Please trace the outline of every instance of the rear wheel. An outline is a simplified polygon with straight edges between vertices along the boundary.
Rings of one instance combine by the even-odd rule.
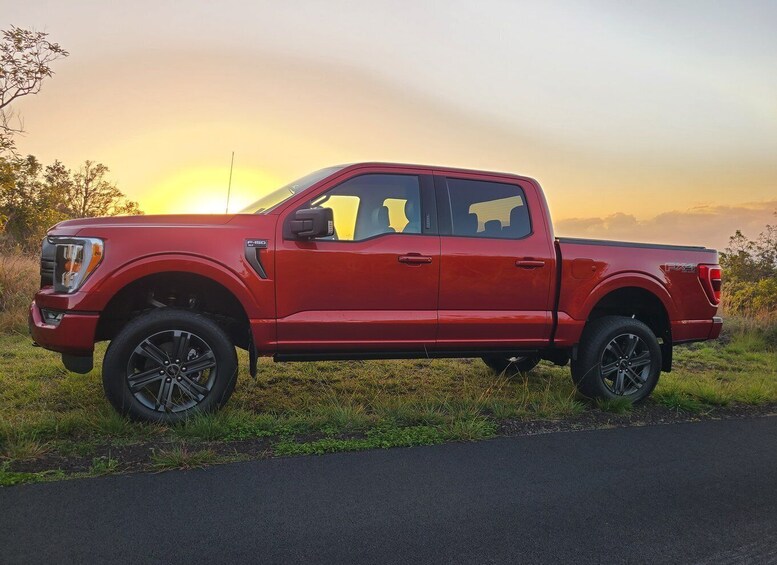
[[[573,380],[581,393],[590,398],[626,398],[634,402],[642,400],[650,394],[657,384],[661,367],[661,351],[656,337],[647,325],[638,320],[619,316],[608,316],[590,322],[584,332],[579,345],[577,359],[573,360],[571,366]]]
[[[117,410],[135,420],[173,423],[183,420],[197,412],[208,412],[216,410],[228,400],[234,388],[237,375],[237,359],[235,349],[225,332],[212,320],[194,312],[163,308],[145,314],[131,321],[111,342],[103,361],[103,383],[106,397]]]
[[[539,356],[532,355],[533,356],[500,357],[502,356],[488,356],[482,357],[483,362],[496,373],[500,374],[504,373],[508,376],[512,376],[520,373],[524,373],[530,371],[538,364],[541,359]]]

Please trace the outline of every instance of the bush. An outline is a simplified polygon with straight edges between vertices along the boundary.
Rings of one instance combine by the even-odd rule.
[[[755,240],[751,240],[738,231],[730,238],[729,245],[720,256],[720,262],[723,269],[723,307],[726,312],[760,317],[764,312],[771,313],[777,312],[777,225],[767,225],[765,229]]]
[[[26,332],[27,310],[32,299],[39,286],[40,277],[39,270],[39,263],[37,259],[16,253],[0,254],[0,332]]]
[[[777,312],[777,278],[771,277],[755,281],[725,280],[723,291],[724,309],[731,312],[753,313],[768,312]],[[727,276],[724,270],[724,277]]]

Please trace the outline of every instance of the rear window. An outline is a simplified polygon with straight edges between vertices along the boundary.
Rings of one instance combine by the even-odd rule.
[[[459,236],[494,238],[521,239],[531,233],[531,223],[524,192],[519,185],[475,180],[448,178],[447,182],[452,218],[452,234]]]

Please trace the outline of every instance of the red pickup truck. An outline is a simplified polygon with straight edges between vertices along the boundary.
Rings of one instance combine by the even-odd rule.
[[[92,370],[94,342],[110,340],[101,371],[106,395],[116,409],[132,418],[170,423],[224,405],[235,387],[238,370],[236,347],[248,350],[251,375],[256,375],[258,355],[271,356],[277,361],[389,358],[480,357],[496,372],[530,371],[542,358],[561,365],[571,362],[571,375],[580,392],[589,397],[643,399],[654,389],[661,371],[671,371],[673,344],[718,338],[722,323],[716,312],[720,300],[721,274],[717,252],[708,248],[555,238],[543,192],[536,180],[517,175],[414,165],[366,163],[322,169],[269,194],[238,214],[117,217],[65,221],[52,228],[42,245],[41,286],[30,309],[30,329],[36,344],[61,353],[65,367],[79,373]]]

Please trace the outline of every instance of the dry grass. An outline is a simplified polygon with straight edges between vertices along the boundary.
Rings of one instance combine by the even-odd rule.
[[[24,256],[17,253],[0,254],[0,333],[18,332],[26,334],[27,308],[39,286],[40,277],[39,270],[39,263],[37,258]]]
[[[745,315],[741,314],[730,314],[722,310],[724,321],[723,329],[720,339],[721,343],[728,344],[734,341],[756,341],[755,347],[771,351],[777,351],[777,312],[761,311]]]
[[[37,459],[41,457],[47,452],[49,448],[48,444],[40,441],[33,436],[11,432],[4,439],[0,447],[0,460],[5,459],[10,459],[22,461],[27,461]]]

